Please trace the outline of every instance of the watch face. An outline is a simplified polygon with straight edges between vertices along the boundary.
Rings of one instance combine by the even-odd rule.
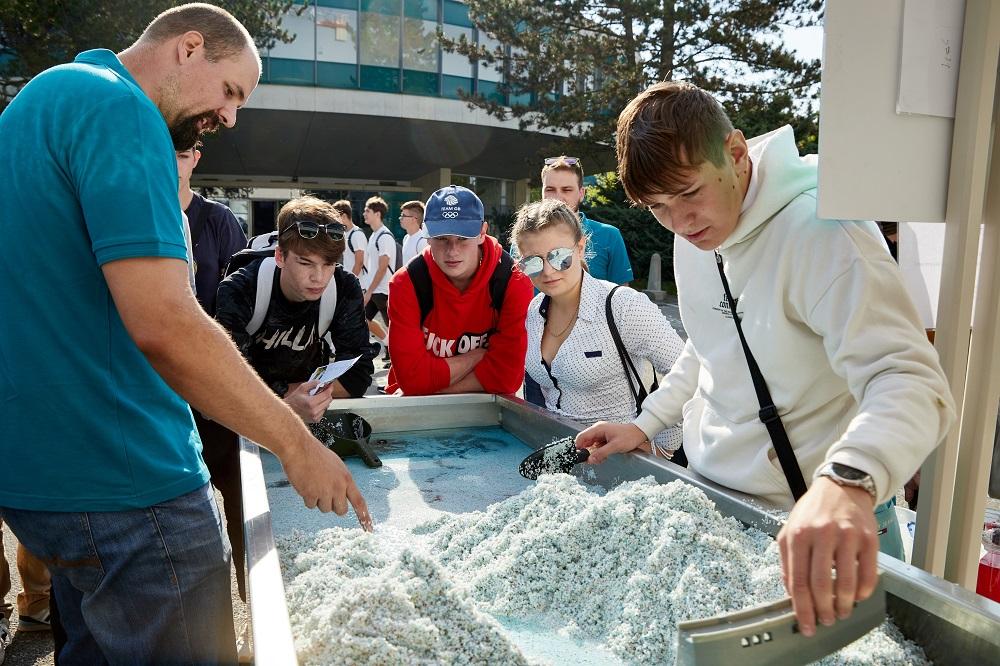
[[[860,481],[871,477],[867,473],[852,467],[837,463],[832,463],[832,471],[838,476],[846,480],[853,481]]]

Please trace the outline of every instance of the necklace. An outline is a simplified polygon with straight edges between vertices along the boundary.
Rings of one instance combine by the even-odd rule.
[[[558,333],[552,332],[554,331],[549,330],[550,335],[554,337],[560,338],[567,333],[576,321],[577,317],[572,317],[566,327],[562,331]]]

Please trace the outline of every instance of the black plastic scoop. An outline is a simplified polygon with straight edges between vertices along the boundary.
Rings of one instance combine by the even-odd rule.
[[[381,467],[382,463],[370,444],[372,429],[371,425],[361,416],[351,412],[345,412],[325,417],[320,422],[310,425],[310,429],[317,438],[342,458],[353,456],[360,457],[365,464],[371,468]]]
[[[570,473],[574,466],[587,460],[591,452],[587,449],[577,449],[573,438],[564,438],[535,451],[522,460],[518,469],[519,473],[524,477],[531,480],[536,480],[541,474],[562,473]]]

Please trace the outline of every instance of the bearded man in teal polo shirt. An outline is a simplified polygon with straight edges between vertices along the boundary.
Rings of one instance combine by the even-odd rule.
[[[344,514],[350,501],[363,524],[370,524],[365,504],[342,461],[313,438],[300,419],[266,387],[245,362],[227,335],[204,314],[188,283],[174,150],[192,146],[200,135],[221,125],[230,127],[260,77],[260,61],[251,36],[230,14],[211,5],[191,4],[165,11],[123,53],[95,49],[37,76],[22,89],[0,117],[0,234],[17,242],[0,267],[0,513],[22,543],[48,566],[67,641],[57,657],[66,663],[233,663],[236,659],[230,596],[230,555],[188,402],[212,419],[274,450],[307,506]]]

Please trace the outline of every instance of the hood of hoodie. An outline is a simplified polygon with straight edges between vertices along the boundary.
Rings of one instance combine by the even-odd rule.
[[[501,256],[502,249],[497,240],[488,234],[481,245],[482,253],[482,261],[465,292],[459,290],[441,270],[431,256],[431,251],[429,247],[423,250],[431,278],[435,288],[444,291],[449,297],[459,301],[466,299],[475,299],[480,292],[488,289],[488,284],[493,271]]]
[[[755,179],[759,182],[766,178],[768,185],[766,192],[758,191],[750,205],[742,213],[735,229],[719,248],[723,250],[756,235],[764,224],[796,197],[817,187],[817,155],[799,156],[792,128],[787,125],[748,141],[749,154]]]

